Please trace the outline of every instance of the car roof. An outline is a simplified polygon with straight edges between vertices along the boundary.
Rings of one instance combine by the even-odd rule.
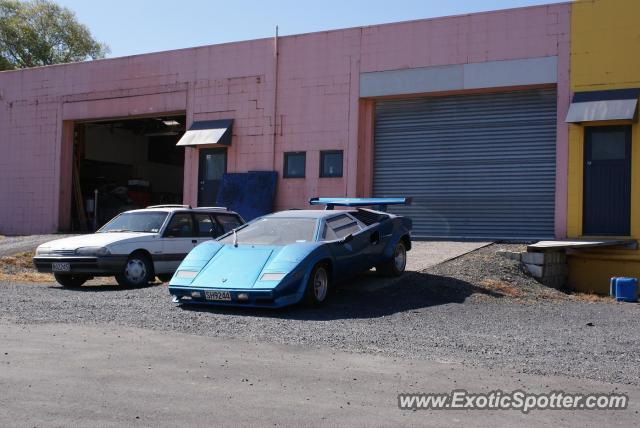
[[[131,210],[125,212],[161,212],[170,213],[178,211],[183,212],[194,212],[221,213],[238,214],[233,211],[227,209],[223,207],[202,207],[190,208],[186,206],[184,207],[159,207],[147,208]]]
[[[282,211],[270,214],[266,217],[294,218],[305,218],[320,219],[330,217],[338,214],[349,213],[353,212],[353,210],[292,210]]]

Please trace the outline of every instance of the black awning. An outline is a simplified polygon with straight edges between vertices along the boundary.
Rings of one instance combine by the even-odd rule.
[[[627,89],[598,91],[578,92],[574,94],[565,122],[569,123],[620,120],[633,120],[635,117],[640,89],[637,88]]]
[[[220,120],[195,121],[178,142],[176,146],[190,146],[216,144],[230,146],[232,138],[232,131],[233,119],[224,119]]]

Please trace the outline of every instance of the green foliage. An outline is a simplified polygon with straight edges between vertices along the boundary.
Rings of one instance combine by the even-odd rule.
[[[11,0],[0,0],[0,70],[6,70],[80,61],[91,59],[103,58],[109,50],[107,46],[94,40],[88,28],[77,21],[75,14],[70,10],[56,4],[49,0],[31,0],[27,1]]]

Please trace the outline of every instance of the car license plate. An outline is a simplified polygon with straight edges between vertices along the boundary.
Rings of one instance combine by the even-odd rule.
[[[207,300],[218,301],[231,301],[231,293],[228,291],[205,291],[205,297]]]
[[[52,271],[57,272],[68,272],[71,270],[70,267],[70,263],[57,262],[53,262],[55,263],[52,263]]]

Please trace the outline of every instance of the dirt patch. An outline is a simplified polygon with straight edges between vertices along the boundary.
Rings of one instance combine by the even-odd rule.
[[[10,256],[4,256],[0,257],[0,281],[50,282],[54,281],[53,274],[38,273],[33,266],[32,258],[34,254],[30,252],[25,252]]]
[[[482,300],[501,298],[515,299],[524,302],[529,302],[545,300],[567,301],[604,302],[616,302],[611,297],[572,292],[568,290],[559,290],[548,287],[538,282],[525,271],[519,262],[503,257],[497,253],[504,250],[517,252],[526,251],[526,245],[518,244],[493,244],[426,270],[426,274],[437,275],[438,287],[442,288],[443,293],[450,293],[452,288],[459,288],[460,282],[472,285],[474,291],[470,297],[475,299]]]

